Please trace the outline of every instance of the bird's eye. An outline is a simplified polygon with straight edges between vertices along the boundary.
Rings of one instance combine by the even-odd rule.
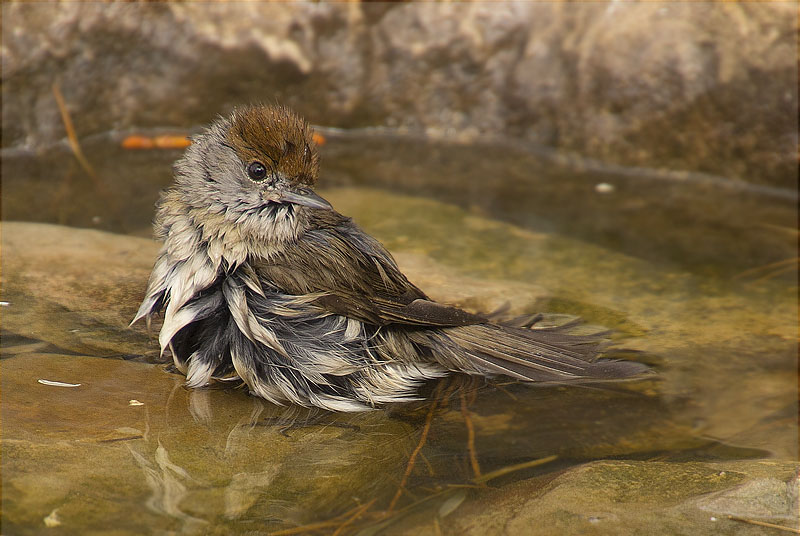
[[[261,162],[255,161],[249,164],[247,169],[250,179],[257,182],[263,181],[267,175],[267,170],[265,166]]]

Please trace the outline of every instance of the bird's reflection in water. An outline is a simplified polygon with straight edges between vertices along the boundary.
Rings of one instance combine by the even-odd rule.
[[[648,385],[538,388],[496,380],[456,376],[423,386],[424,400],[361,413],[337,413],[294,406],[274,406],[238,388],[188,390],[178,386],[162,408],[150,408],[143,439],[128,443],[152,493],[144,500],[150,509],[170,518],[185,532],[201,531],[205,523],[224,524],[227,530],[272,530],[322,523],[333,529],[355,515],[348,527],[383,524],[414,511],[442,506],[460,490],[459,500],[481,492],[482,486],[550,473],[590,460],[612,456],[647,458],[666,452],[686,452],[713,444],[688,426],[677,425],[674,413],[680,401],[664,402]]]
[[[148,408],[143,439],[129,442],[128,447],[151,492],[144,500],[149,510],[171,518],[181,531],[196,532],[207,522],[243,524],[262,523],[280,525],[305,523],[319,516],[330,516],[349,509],[362,497],[384,496],[394,493],[395,483],[386,476],[401,473],[415,440],[414,427],[381,410],[354,414],[340,414],[294,406],[280,407],[251,396],[241,389],[185,389],[179,386],[173,390],[163,408]]]
[[[181,527],[181,532],[192,533],[200,531],[207,525],[208,521],[192,515],[181,509],[181,504],[188,494],[187,486],[198,485],[198,481],[188,474],[186,470],[172,462],[166,448],[159,442],[151,456],[148,449],[138,449],[130,443],[127,446],[133,458],[144,474],[145,479],[152,493],[145,503],[148,509],[154,512],[174,519]]]

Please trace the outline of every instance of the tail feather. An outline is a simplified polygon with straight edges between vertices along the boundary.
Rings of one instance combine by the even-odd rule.
[[[649,370],[647,366],[636,362],[605,359],[597,359],[600,353],[608,344],[602,334],[590,335],[575,335],[565,332],[564,328],[528,329],[492,324],[482,324],[455,328],[447,330],[448,337],[461,348],[477,371],[503,374],[522,380],[540,382],[584,381],[622,379],[639,375]]]
[[[566,375],[575,375],[585,368],[587,363],[579,358],[577,353],[566,349],[558,349],[549,344],[542,344],[538,345],[530,344],[525,347],[515,346],[511,343],[495,339],[488,340],[475,337],[467,329],[457,334],[451,335],[451,338],[470,351],[471,355],[477,354],[488,358],[493,358],[538,369],[546,373],[558,373]]]
[[[495,358],[485,354],[469,353],[470,360],[484,373],[495,374],[500,374],[524,381],[541,382],[550,380],[545,380],[540,371],[533,372],[529,366],[513,363],[500,358]]]

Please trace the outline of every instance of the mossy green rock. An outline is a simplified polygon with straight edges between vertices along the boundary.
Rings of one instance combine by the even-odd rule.
[[[798,529],[798,463],[763,460],[724,463],[640,461],[597,461],[570,469],[560,475],[529,479],[494,490],[480,492],[447,517],[437,521],[443,534],[476,535],[490,534],[495,535],[642,535],[655,533],[680,535],[755,534],[771,534],[775,531],[728,518],[732,516],[780,524],[793,529]],[[430,518],[436,516],[436,503],[430,512],[417,514],[418,525],[392,528],[387,534],[437,534]]]

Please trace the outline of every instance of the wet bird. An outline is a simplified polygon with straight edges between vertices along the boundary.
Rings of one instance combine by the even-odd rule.
[[[310,126],[286,107],[252,106],[236,110],[197,135],[175,166],[175,184],[161,194],[154,225],[156,236],[164,242],[154,266],[143,302],[133,322],[164,312],[159,338],[162,354],[169,347],[175,366],[187,376],[188,387],[201,387],[217,379],[242,379],[254,394],[274,403],[292,403],[338,411],[360,411],[385,403],[413,399],[421,382],[455,372],[488,376],[501,374],[532,382],[568,382],[627,378],[642,372],[644,367],[634,362],[597,359],[601,338],[573,335],[561,329],[532,329],[525,325],[502,324],[432,300],[404,276],[389,251],[312,190],[319,173],[319,159]]]

